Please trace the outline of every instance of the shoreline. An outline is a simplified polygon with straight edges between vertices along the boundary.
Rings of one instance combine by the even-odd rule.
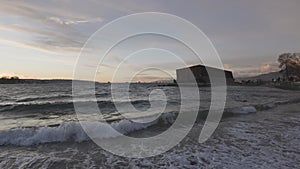
[[[263,104],[251,105],[246,105],[237,107],[225,108],[221,120],[221,122],[225,121],[229,118],[239,117],[246,118],[254,114],[258,114],[265,111],[271,111],[276,109],[281,106],[286,106],[300,103],[300,98],[290,100],[273,102]],[[161,114],[160,118],[150,124],[146,124],[139,127],[132,131],[128,131],[125,135],[136,135],[133,133],[140,133],[149,131],[153,127],[159,131],[160,129],[156,127],[162,127],[162,131],[163,130],[171,125],[176,118],[179,112],[166,112]],[[39,130],[42,130],[50,132],[57,130],[65,130],[64,128],[68,126],[73,126],[77,128],[81,128],[80,123],[79,125],[78,119],[74,119],[70,121],[63,121],[62,119],[61,123],[51,123],[46,126],[23,126],[21,129],[22,130],[34,131],[38,133]],[[114,116],[106,118],[102,120],[107,120],[110,124],[114,124],[116,127],[120,122],[120,127],[124,122],[126,123],[131,122],[121,117]],[[195,122],[201,124],[205,121],[209,110],[203,110],[199,112]],[[26,145],[27,144],[22,145],[14,144],[20,146],[29,146],[43,144],[47,144],[50,142],[40,142],[42,143],[37,142],[32,144]],[[21,128],[11,128],[11,129],[0,131],[1,132],[17,131]],[[49,143],[55,143],[53,144],[66,141],[52,141]],[[53,118],[44,118],[40,120],[53,120]],[[88,141],[90,138],[85,138],[81,141]],[[9,144],[3,144],[3,142],[1,146],[11,145]],[[141,118],[147,118],[147,116],[141,116]],[[156,115],[152,115],[148,117],[155,116]],[[76,143],[78,141],[72,140]],[[101,121],[97,122],[101,124]],[[99,125],[94,127],[100,127]],[[34,135],[30,137],[36,137]],[[81,129],[80,131],[84,133]]]
[[[0,157],[1,161],[7,161],[0,164],[1,167],[12,165],[17,166],[19,160],[24,160],[22,166],[32,167],[41,165],[43,161],[47,161],[47,165],[54,167],[71,166],[78,165],[87,167],[100,166],[129,168],[136,167],[165,167],[216,168],[230,167],[231,168],[250,167],[254,165],[263,167],[282,168],[287,168],[296,167],[298,163],[296,160],[300,158],[299,144],[298,140],[300,137],[296,119],[300,122],[300,115],[297,102],[289,104],[280,105],[274,109],[265,110],[258,113],[245,116],[236,116],[223,120],[211,138],[203,144],[198,144],[198,138],[202,125],[197,124],[183,141],[172,149],[161,155],[144,159],[129,159],[111,154],[105,151],[90,141],[78,143],[73,142],[53,143],[42,144],[34,146],[22,147],[10,145],[6,146],[0,146],[1,150]],[[4,155],[9,152],[11,158],[7,159]],[[27,154],[26,156],[19,153],[21,152]],[[63,157],[58,159],[54,156]],[[89,163],[84,162],[88,159]],[[293,123],[290,119],[294,119]],[[120,161],[116,163],[112,161]],[[34,155],[31,150],[34,150]]]

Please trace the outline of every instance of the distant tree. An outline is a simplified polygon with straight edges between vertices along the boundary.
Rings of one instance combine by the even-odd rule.
[[[290,76],[295,76],[299,78],[300,78],[300,54],[298,53],[286,53],[279,55],[278,60],[279,64],[280,63],[279,67],[286,73],[286,78],[289,79],[290,79]]]
[[[20,78],[17,76],[11,76],[13,77],[6,76],[2,76],[1,79],[4,80],[18,80]]]
[[[1,79],[6,80],[10,78],[7,76],[2,76]]]
[[[17,76],[13,76],[9,78],[12,80],[18,80],[20,78]]]

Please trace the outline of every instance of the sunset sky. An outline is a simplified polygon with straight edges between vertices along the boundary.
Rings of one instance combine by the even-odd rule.
[[[37,0],[16,1],[12,0],[2,0],[0,7],[0,48],[1,52],[0,59],[0,76],[8,75],[12,76],[16,75],[22,78],[61,79],[72,79],[74,66],[80,50],[90,36],[101,27],[119,17],[139,12],[158,12],[169,13],[187,19],[201,29],[210,39],[219,53],[225,68],[233,70],[235,77],[250,76],[278,70],[277,58],[279,54],[286,52],[300,52],[300,0],[228,0],[224,1],[198,0],[185,1],[181,0],[132,0],[57,0],[49,0],[45,1]],[[115,51],[105,63],[103,69],[99,71],[98,81],[108,81],[110,75],[105,73],[110,71],[123,57],[120,51]],[[161,44],[179,50],[179,45],[161,37],[150,36],[133,40],[142,47],[151,44]],[[178,65],[174,64],[174,60],[170,59],[163,53],[157,52],[151,56],[147,52],[143,56],[157,61],[168,70],[175,70]],[[140,78],[146,81],[150,81],[164,78],[154,71]],[[119,50],[131,50],[131,45],[124,45]],[[134,70],[134,65],[124,65],[126,69]],[[155,65],[157,63],[144,60],[145,64]],[[198,63],[190,59],[190,65]],[[183,58],[189,54],[182,52]],[[123,78],[125,82],[126,72]]]

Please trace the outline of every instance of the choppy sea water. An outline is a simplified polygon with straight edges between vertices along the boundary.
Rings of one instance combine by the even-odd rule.
[[[198,137],[204,121],[198,121],[191,132],[180,144],[164,154],[154,157],[143,159],[128,159],[117,156],[105,151],[92,142],[82,129],[77,120],[73,105],[71,84],[67,82],[59,82],[44,84],[24,84],[0,85],[0,168],[79,168],[142,167],[155,168],[159,167],[218,168],[299,168],[300,149],[299,138],[300,120],[299,105],[300,97],[299,92],[282,90],[264,87],[244,87],[236,86],[228,87],[225,113],[231,115],[223,119],[217,130],[209,140],[203,144],[198,144]],[[109,84],[96,84],[96,96],[99,107],[104,114],[102,118],[111,122],[114,127],[121,129],[123,133],[135,137],[147,137],[158,133],[169,127],[161,124],[146,125],[138,125],[120,117],[113,102],[111,97]],[[150,92],[158,88],[165,92],[168,102],[164,115],[160,117],[169,126],[175,118],[180,106],[179,88],[175,87],[160,87],[155,84],[136,84],[131,86],[130,91],[131,104],[138,110],[145,110],[150,107],[149,98]],[[201,99],[200,112],[207,110],[210,105],[210,88],[200,88],[200,95]],[[110,139],[116,136],[106,132],[104,128],[99,128],[99,132],[103,132],[103,139]],[[85,99],[85,93],[83,93],[80,102],[90,102],[91,100]],[[128,104],[119,97],[118,102],[124,105]],[[132,114],[132,116],[143,117],[143,114]]]

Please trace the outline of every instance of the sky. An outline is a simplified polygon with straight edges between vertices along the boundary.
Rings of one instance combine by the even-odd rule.
[[[220,56],[225,68],[233,71],[235,77],[251,76],[274,71],[278,71],[277,57],[282,53],[289,52],[293,53],[300,52],[300,19],[299,0],[222,0],[218,1],[204,0],[191,0],[187,1],[179,0],[125,0],[46,0],[28,0],[24,1],[8,0],[2,0],[0,7],[0,76],[18,76],[22,78],[55,79],[72,79],[75,64],[81,49],[90,36],[103,26],[120,17],[135,13],[148,12],[159,12],[172,14],[183,18],[191,22],[204,32],[213,43]],[[164,79],[168,77],[175,78],[175,69],[180,67],[177,58],[164,51],[154,51],[150,52],[146,50],[136,55],[124,63],[119,70],[118,81],[128,81],[131,77],[126,77],[133,72],[138,73],[135,78],[139,81],[152,81]],[[104,82],[112,80],[113,73],[116,68],[125,58],[124,53],[138,49],[153,47],[160,47],[177,51],[187,60],[189,65],[199,64],[198,60],[180,44],[171,39],[152,35],[148,35],[128,40],[125,44],[121,44],[109,54],[97,71],[96,80]],[[144,72],[137,72],[141,66],[163,68],[166,72],[151,70]]]

